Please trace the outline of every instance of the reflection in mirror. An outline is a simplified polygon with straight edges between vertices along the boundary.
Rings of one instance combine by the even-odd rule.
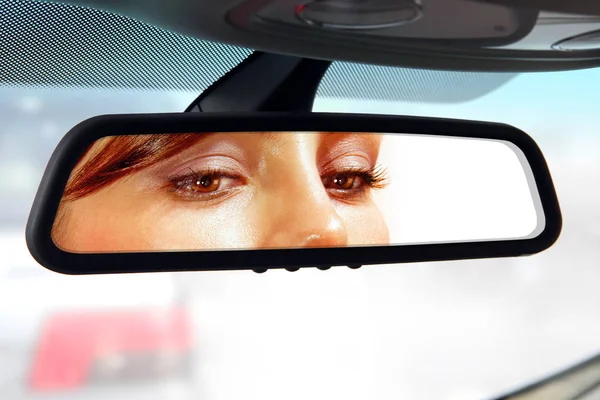
[[[327,247],[504,240],[537,236],[544,228],[544,218],[532,172],[522,152],[511,143],[495,140],[404,134],[325,132],[221,132],[215,133],[112,136],[99,139],[82,155],[67,183],[52,231],[53,242],[61,249],[75,253],[134,252],[178,250]]]

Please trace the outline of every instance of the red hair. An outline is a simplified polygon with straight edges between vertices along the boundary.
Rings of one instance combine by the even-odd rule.
[[[194,144],[202,138],[204,134],[149,134],[140,135],[112,136],[98,140],[90,147],[82,157],[78,166],[70,177],[63,195],[63,201],[72,201],[89,195],[107,186],[128,174],[136,172],[175,155],[184,149]]]

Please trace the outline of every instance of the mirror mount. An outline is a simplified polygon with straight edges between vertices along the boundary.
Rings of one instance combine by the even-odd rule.
[[[241,63],[207,88],[184,112],[281,112],[310,113],[318,87],[325,73],[331,64],[331,61],[319,60],[259,52],[254,52]]]

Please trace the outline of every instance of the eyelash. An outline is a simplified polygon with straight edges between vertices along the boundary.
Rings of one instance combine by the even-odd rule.
[[[187,186],[201,180],[204,177],[208,176],[213,178],[238,180],[242,177],[220,169],[209,169],[201,171],[197,171],[191,168],[188,168],[189,172],[181,175],[173,176],[168,178],[168,188],[169,192],[177,193],[192,200],[210,200],[217,199],[230,193],[234,188],[217,190],[213,192],[203,193],[193,193],[186,190],[186,186]]]
[[[370,168],[353,168],[345,169],[341,172],[337,172],[333,175],[342,174],[355,175],[362,179],[370,188],[376,189],[380,189],[384,188],[389,184],[389,180],[386,169],[380,165],[375,166]]]
[[[337,193],[338,197],[347,198],[357,197],[365,194],[367,190],[374,189],[382,189],[388,186],[389,181],[386,169],[380,165],[369,168],[347,168],[337,171],[333,171],[323,177],[323,180],[332,178],[338,176],[352,176],[360,179],[365,183],[357,188],[351,189],[339,189],[333,188],[329,190]]]
[[[203,171],[199,171],[189,168],[189,172],[181,175],[173,176],[168,178],[168,191],[175,193],[193,200],[204,200],[208,201],[222,197],[230,193],[235,188],[222,189],[218,189],[213,192],[201,193],[193,193],[185,189],[187,186],[196,182],[207,176],[218,179],[227,179],[240,180],[241,176],[219,169],[208,169]],[[339,189],[333,188],[328,190],[336,192],[339,197],[347,198],[363,194],[370,189],[380,189],[385,188],[388,184],[387,170],[381,166],[379,165],[370,168],[345,168],[322,176],[322,180],[329,179],[339,176],[347,176],[356,177],[362,180],[365,184],[353,189]]]

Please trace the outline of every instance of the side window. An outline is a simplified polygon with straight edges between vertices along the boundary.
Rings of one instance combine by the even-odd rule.
[[[192,92],[186,93],[104,90],[105,91],[0,87],[0,117],[2,121],[0,130],[0,193],[10,193],[10,196],[0,196],[0,231],[16,224],[22,229],[28,215],[32,201],[50,155],[64,134],[79,122],[96,115],[115,113],[154,112],[171,112],[183,110],[197,94]]]

